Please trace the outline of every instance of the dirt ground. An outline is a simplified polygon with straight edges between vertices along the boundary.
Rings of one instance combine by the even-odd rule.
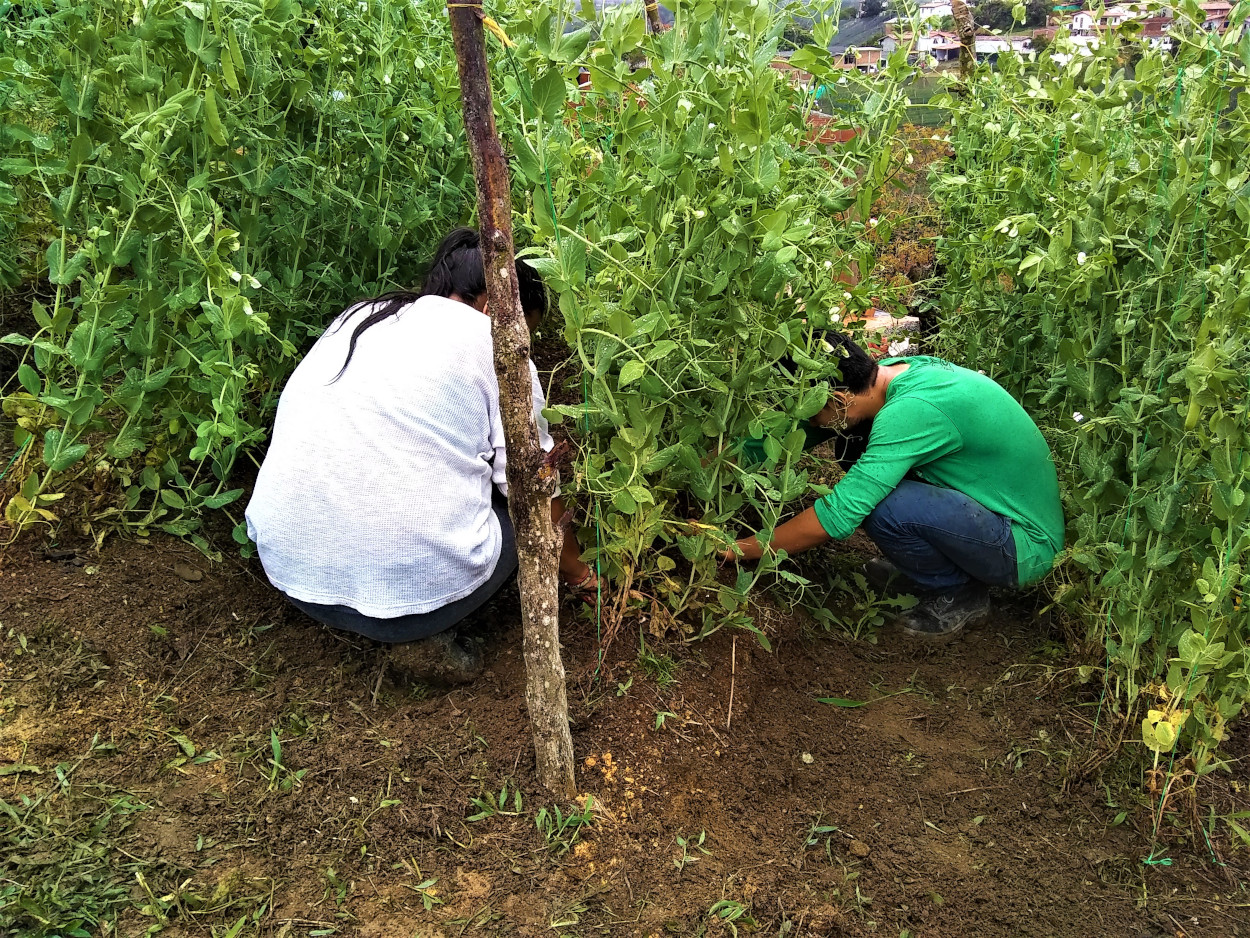
[[[1139,775],[1100,761],[1091,739],[1098,699],[1033,614],[1011,607],[947,648],[915,647],[883,628],[875,644],[828,633],[766,607],[759,611],[774,644],[768,654],[747,634],[718,633],[697,645],[663,648],[622,637],[600,664],[593,624],[566,607],[563,621],[581,804],[552,805],[537,786],[524,701],[518,604],[505,595],[482,618],[489,670],[474,686],[445,694],[395,683],[381,647],[327,631],[286,606],[254,564],[230,556],[216,564],[176,540],[108,541],[100,555],[27,537],[4,552],[0,569],[0,935],[81,934],[451,936],[480,933],[505,935],[1080,936],[1250,936],[1247,849],[1234,850],[1227,825],[1188,822],[1182,797],[1164,820],[1151,865],[1151,809]],[[1242,762],[1213,781],[1224,812],[1249,808]],[[819,702],[828,697],[867,702],[855,707]],[[1245,756],[1244,729],[1231,749]]]

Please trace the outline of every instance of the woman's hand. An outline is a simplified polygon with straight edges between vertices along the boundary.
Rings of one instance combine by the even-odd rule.
[[[572,590],[579,592],[592,592],[598,589],[599,580],[593,569],[582,561],[580,567],[567,572],[561,569],[560,577],[564,584]]]

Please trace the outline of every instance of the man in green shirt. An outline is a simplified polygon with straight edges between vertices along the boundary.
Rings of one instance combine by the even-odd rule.
[[[807,510],[776,528],[769,544],[762,546],[757,535],[740,539],[726,556],[755,561],[765,549],[793,554],[852,534],[861,524],[899,574],[913,581],[922,601],[903,616],[901,628],[915,637],[946,641],[989,610],[988,586],[1015,588],[1043,579],[1063,545],[1064,527],[1056,471],[1044,437],[1018,402],[989,377],[933,357],[875,360],[843,334],[827,333],[824,338],[840,369],[826,406],[810,420],[818,428],[845,430],[872,421],[866,447],[831,493]]]

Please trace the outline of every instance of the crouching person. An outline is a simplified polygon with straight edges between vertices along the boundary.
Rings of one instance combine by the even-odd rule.
[[[457,640],[454,629],[499,590],[517,568],[517,552],[507,508],[506,457],[482,257],[477,232],[460,228],[443,239],[421,292],[394,292],[354,305],[337,318],[295,370],[281,395],[271,443],[246,510],[247,525],[269,580],[297,607],[321,623],[393,645],[393,664],[416,679],[448,684],[470,681],[482,670],[482,655],[475,644]],[[532,331],[548,308],[544,286],[536,270],[519,260],[515,265],[522,308]],[[578,589],[594,588],[594,580],[572,535],[565,537],[560,562],[562,580]],[[537,372],[531,361],[534,409],[543,448],[552,449]],[[552,503],[552,520],[561,519],[565,510],[558,496]]]
[[[770,543],[761,547],[758,536],[743,537],[725,557],[757,560],[765,549],[795,554],[835,538],[846,539],[861,525],[886,558],[869,566],[877,583],[890,579],[919,595],[920,603],[904,614],[899,625],[909,636],[946,641],[989,611],[989,587],[1018,588],[1044,578],[1063,544],[1064,526],[1055,467],[1043,436],[1019,403],[989,377],[933,357],[875,360],[845,335],[825,333],[827,350],[840,370],[825,407],[810,420],[816,429],[844,434],[836,452],[847,471],[833,490],[809,509],[775,529]],[[829,433],[809,433],[809,440],[819,441]]]

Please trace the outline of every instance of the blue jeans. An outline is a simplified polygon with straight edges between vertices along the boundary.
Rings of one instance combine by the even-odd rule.
[[[960,492],[905,479],[894,491],[878,504],[863,523],[863,527],[882,552],[902,572],[926,589],[945,590],[964,585],[975,580],[992,586],[1014,588],[1018,586],[1016,554],[1010,521]]]
[[[292,604],[312,618],[328,626],[349,631],[380,642],[401,643],[424,639],[453,628],[494,596],[518,568],[518,558],[514,532],[507,508],[507,501],[496,492],[492,501],[492,508],[500,527],[502,536],[500,557],[490,578],[469,595],[430,612],[389,618],[378,618],[365,615],[350,606],[314,604],[287,597]]]

